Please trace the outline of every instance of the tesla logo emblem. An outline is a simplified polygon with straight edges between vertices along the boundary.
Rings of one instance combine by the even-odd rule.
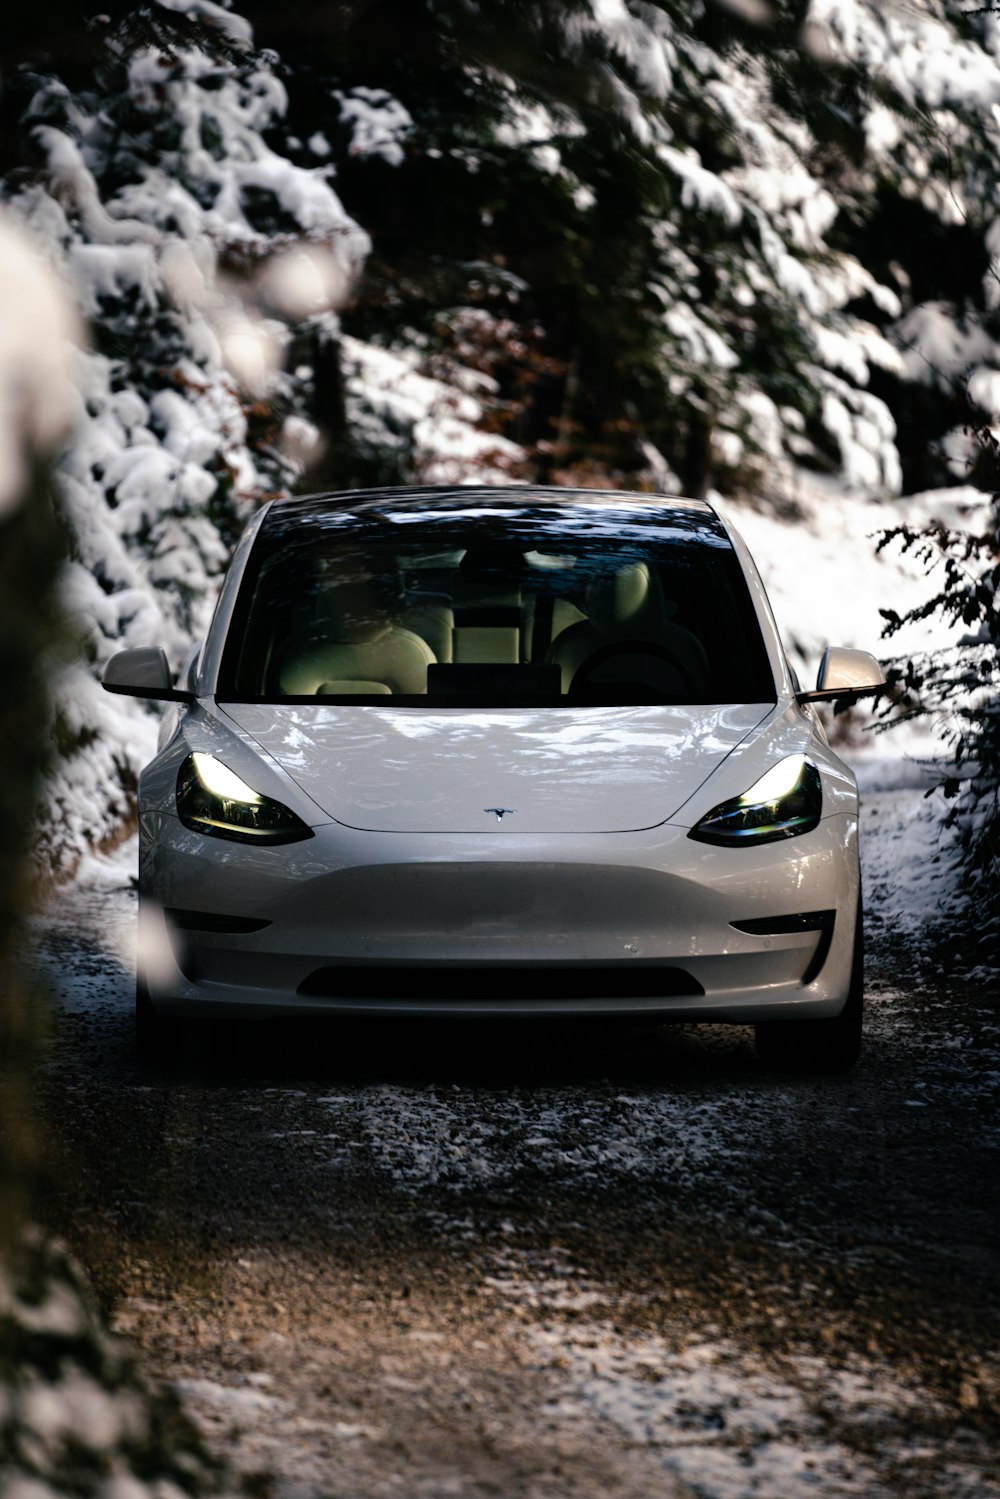
[[[514,813],[516,809],[501,807],[489,807],[482,810],[487,813],[494,813],[499,823],[505,815]]]

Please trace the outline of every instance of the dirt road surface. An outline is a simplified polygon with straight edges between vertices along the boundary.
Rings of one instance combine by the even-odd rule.
[[[927,931],[936,907],[933,832],[920,796],[877,778],[864,812],[869,945],[867,1041],[862,1061],[845,1077],[791,1078],[762,1069],[744,1028],[425,1030],[366,1027],[235,1028],[215,1054],[167,1072],[141,1066],[131,1046],[132,848],[88,865],[36,924],[33,962],[55,994],[55,1026],[42,1081],[43,1107],[61,1151],[48,1206],[154,1377],[173,1383],[212,1447],[233,1463],[248,1493],[280,1499],[486,1499],[810,1496],[1000,1496],[998,1254],[1000,1018],[994,986],[927,959]]]

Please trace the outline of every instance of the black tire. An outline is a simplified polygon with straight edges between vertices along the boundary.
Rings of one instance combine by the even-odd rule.
[[[135,1036],[138,1053],[144,1061],[156,1063],[171,1060],[176,1056],[179,1044],[179,1028],[177,1022],[159,1014],[152,1004],[144,981],[137,976],[135,990]]]
[[[784,1071],[829,1073],[846,1070],[856,1061],[860,1052],[862,1039],[864,998],[864,945],[862,911],[859,903],[856,921],[852,970],[847,1000],[840,1014],[829,1019],[795,1020],[758,1023],[755,1028],[756,1049],[761,1062],[767,1067]]]

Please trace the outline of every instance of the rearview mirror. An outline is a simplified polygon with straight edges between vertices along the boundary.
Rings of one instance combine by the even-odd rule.
[[[193,699],[193,693],[174,687],[167,659],[161,647],[127,649],[117,653],[108,661],[101,684],[109,692],[143,698],[190,703]]]
[[[863,695],[876,692],[885,685],[884,673],[878,661],[869,652],[841,647],[828,647],[822,657],[815,690],[799,692],[795,695],[800,703],[840,700],[854,700]]]

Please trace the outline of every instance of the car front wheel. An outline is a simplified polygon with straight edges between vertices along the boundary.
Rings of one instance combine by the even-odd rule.
[[[856,1062],[861,1046],[864,999],[864,946],[862,912],[859,904],[856,919],[853,962],[848,997],[840,1014],[830,1019],[773,1021],[759,1023],[754,1027],[758,1057],[765,1066],[785,1071],[834,1072],[844,1070]]]
[[[144,1062],[166,1062],[174,1059],[178,1053],[181,1036],[181,1026],[176,1020],[163,1016],[154,1008],[143,980],[137,976],[135,992],[135,1036],[137,1049]]]

